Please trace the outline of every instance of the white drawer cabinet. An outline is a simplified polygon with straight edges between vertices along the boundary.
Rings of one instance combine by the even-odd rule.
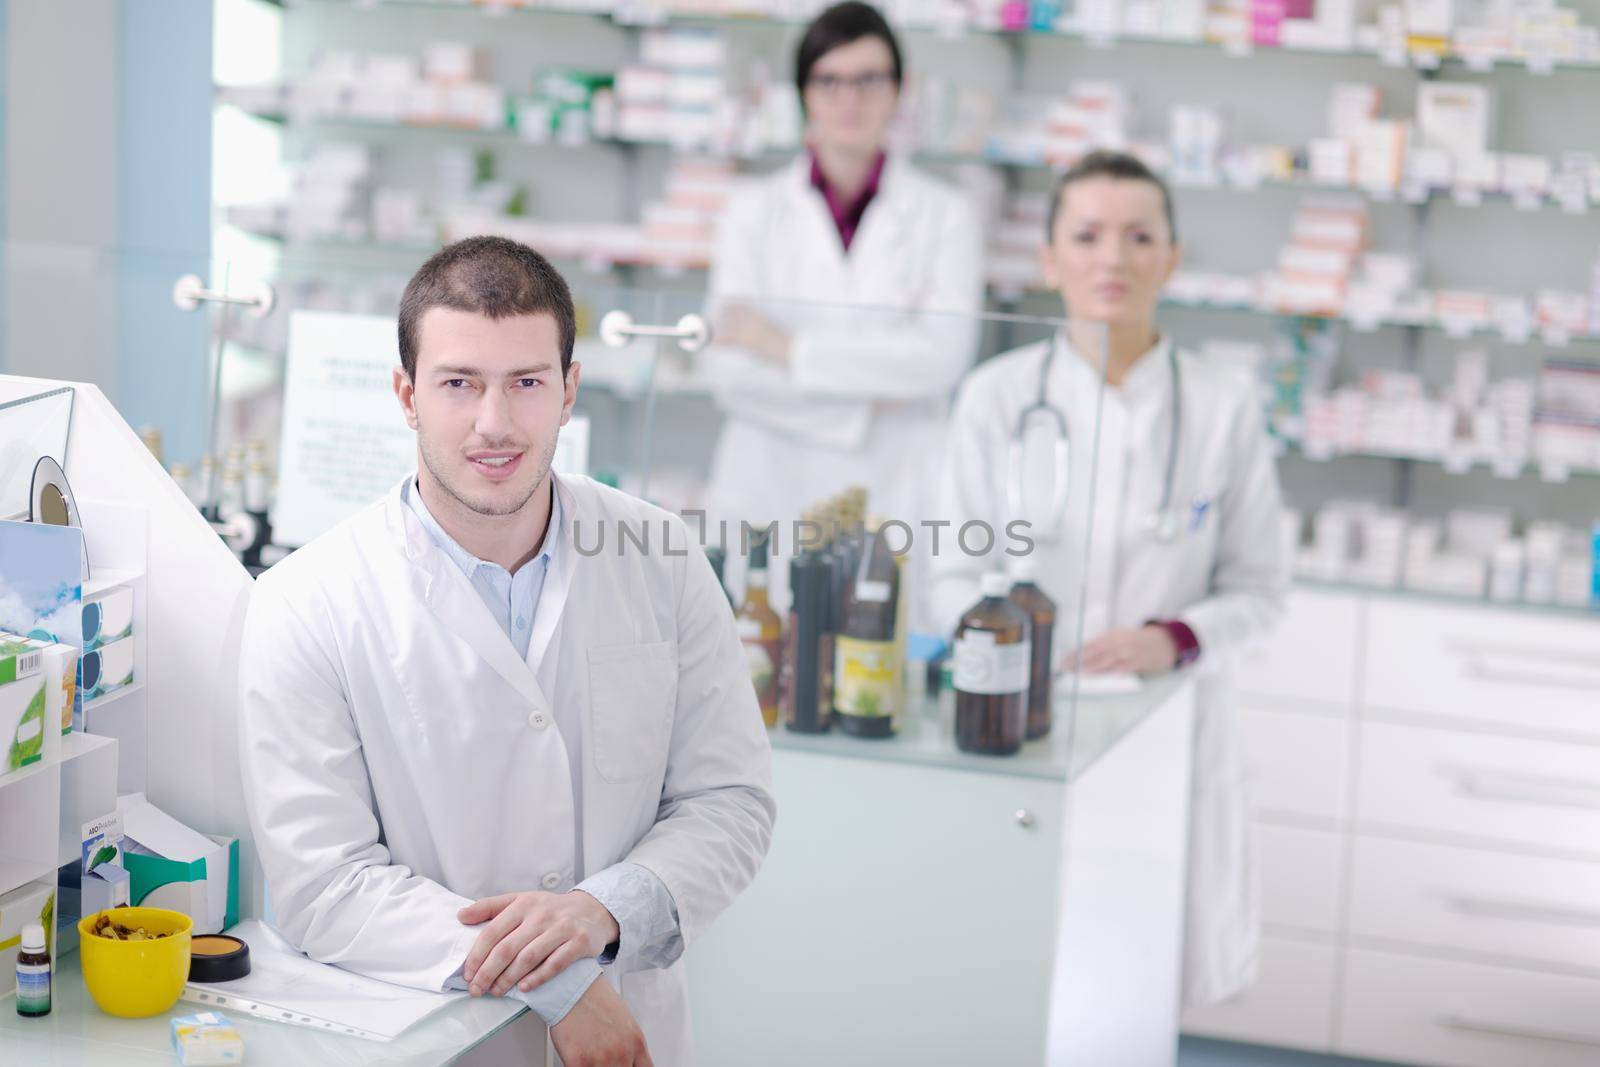
[[[1436,832],[1489,847],[1535,847],[1600,859],[1600,747],[1380,723],[1363,723],[1357,804],[1358,823]]]
[[[1444,846],[1359,837],[1354,852],[1350,934],[1521,960],[1535,966],[1542,963],[1592,969],[1600,978],[1600,863],[1583,863]]]
[[[1341,1014],[1335,1049],[1344,1054],[1447,1067],[1591,1067],[1600,1061],[1600,980],[1367,951],[1351,951],[1346,955]]]
[[[1346,816],[1345,792],[1350,722],[1336,717],[1263,710],[1246,702],[1240,713],[1241,736],[1254,805],[1261,813],[1305,816],[1341,822]]]
[[[1338,927],[1342,836],[1333,832],[1272,825],[1257,825],[1256,834],[1261,860],[1262,884],[1262,918],[1267,927],[1287,927],[1331,935]]]
[[[1241,655],[1237,675],[1238,690],[1246,696],[1281,698],[1298,705],[1311,703],[1347,708],[1356,698],[1356,662],[1360,647],[1359,626],[1362,599],[1359,594],[1297,589],[1289,595],[1283,620],[1266,639],[1247,647]]]
[[[1369,711],[1388,709],[1543,731],[1554,731],[1600,740],[1600,621],[1542,616],[1532,612],[1472,607],[1468,610],[1374,598],[1367,611],[1364,702]]]
[[[1267,937],[1262,941],[1258,982],[1240,997],[1223,1004],[1185,1011],[1182,1027],[1186,1033],[1216,1038],[1283,1046],[1315,1051],[1329,1050],[1337,953],[1333,945]]]

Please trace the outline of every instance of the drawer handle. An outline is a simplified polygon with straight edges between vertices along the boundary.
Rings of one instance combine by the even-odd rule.
[[[1485,1034],[1589,1047],[1600,1047],[1600,1036],[1588,1036],[1572,1033],[1487,1023],[1456,1016],[1442,1016],[1436,1019],[1437,1024],[1450,1029]]]
[[[1464,657],[1462,674],[1477,681],[1585,691],[1600,691],[1600,673],[1591,662],[1561,655],[1518,649],[1457,646]]]
[[[1588,781],[1555,779],[1519,774],[1511,772],[1442,767],[1437,772],[1453,780],[1457,793],[1475,799],[1594,810],[1600,810],[1600,788]]]
[[[1523,902],[1494,900],[1446,895],[1445,902],[1455,910],[1467,915],[1589,927],[1600,926],[1600,912]]]

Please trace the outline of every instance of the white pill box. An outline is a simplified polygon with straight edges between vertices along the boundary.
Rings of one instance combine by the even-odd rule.
[[[90,651],[114,643],[133,634],[133,589],[129,586],[120,586],[105,590],[85,600],[82,606],[82,618],[83,650]]]
[[[222,1065],[242,1064],[244,1060],[244,1045],[242,1037],[231,1021],[218,1013],[204,1012],[192,1016],[176,1017],[171,1020],[171,1040],[178,1062],[189,1067],[215,1067]]]

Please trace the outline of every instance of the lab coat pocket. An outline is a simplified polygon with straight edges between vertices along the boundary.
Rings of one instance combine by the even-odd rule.
[[[590,735],[594,765],[601,778],[613,784],[637,780],[665,767],[670,724],[675,702],[677,679],[677,654],[673,641],[644,644],[589,649]]]

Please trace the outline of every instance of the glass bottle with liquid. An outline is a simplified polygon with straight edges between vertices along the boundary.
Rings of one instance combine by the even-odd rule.
[[[1056,604],[1034,581],[1035,569],[1031,559],[1021,559],[1012,565],[1013,584],[1008,599],[1029,616],[1031,624],[1031,659],[1027,706],[1026,739],[1035,740],[1047,736],[1052,725],[1053,632],[1056,620]]]
[[[852,547],[849,554],[855,557],[854,571],[842,594],[842,627],[835,640],[833,697],[836,726],[843,732],[862,737],[879,738],[891,737],[898,731],[903,697],[902,670],[899,660],[896,633],[900,569],[878,522],[865,528],[858,557]]]
[[[782,667],[784,683],[781,694],[785,725],[790,731],[804,733],[826,733],[831,727],[831,691],[826,681],[832,670],[831,660],[822,659],[829,620],[831,569],[825,557],[816,551],[807,551],[793,559],[789,568],[791,602]]]
[[[956,629],[953,672],[956,695],[955,736],[958,749],[969,752],[994,755],[1010,755],[1019,751],[1026,737],[1029,678],[1031,666],[1031,621],[1026,613],[1008,599],[1012,581],[1002,573],[985,574],[981,584],[982,599],[963,615]]]
[[[21,939],[21,948],[16,958],[16,1007],[19,1014],[26,1017],[41,1017],[49,1014],[52,1007],[51,960],[42,924],[34,923],[24,927]]]
[[[768,544],[764,535],[753,540],[750,550],[745,599],[736,616],[738,634],[745,648],[748,665],[765,725],[770,728],[777,725],[779,716],[779,687],[781,678],[783,637],[781,620],[768,601]]]

